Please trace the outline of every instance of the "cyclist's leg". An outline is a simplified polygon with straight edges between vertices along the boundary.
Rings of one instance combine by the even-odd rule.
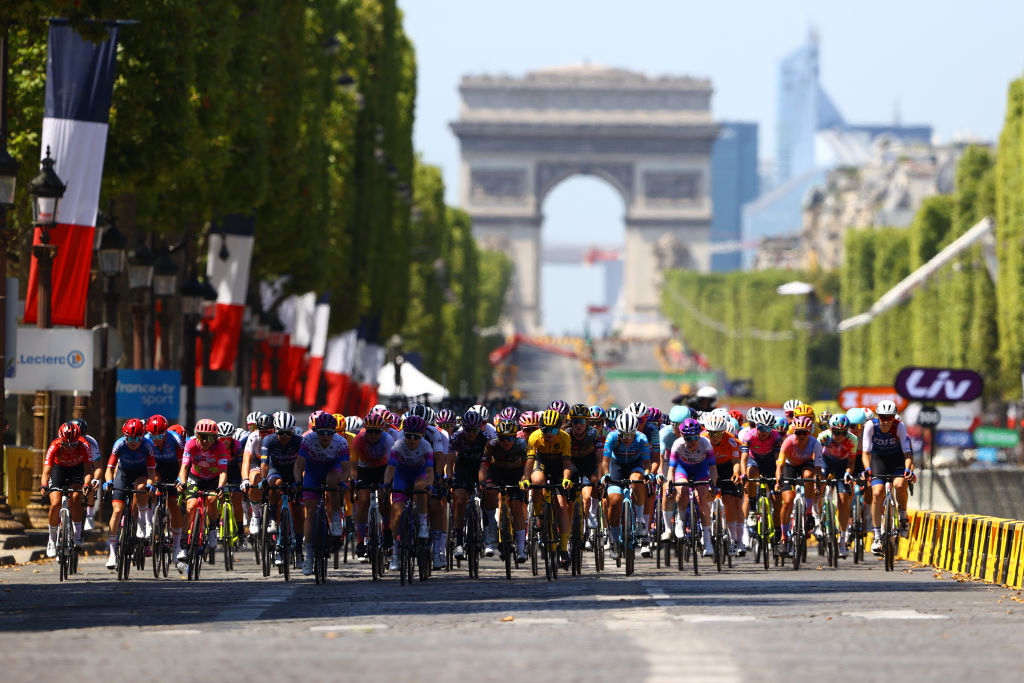
[[[340,469],[333,469],[326,473],[325,480],[326,484],[332,489],[328,496],[329,517],[331,526],[332,535],[336,537],[340,537],[342,528],[341,521],[342,507],[341,494],[338,488],[341,482],[342,472]]]
[[[435,556],[435,564],[439,568],[444,562],[444,551],[446,547],[448,529],[447,502],[438,483],[442,478],[448,462],[448,455],[443,453],[436,453],[434,459],[434,484],[428,512],[430,524],[432,543],[432,549]]]
[[[429,538],[427,489],[426,478],[426,471],[415,480],[414,489],[418,492],[415,496],[416,505],[419,513],[418,526],[419,539],[425,539]]]

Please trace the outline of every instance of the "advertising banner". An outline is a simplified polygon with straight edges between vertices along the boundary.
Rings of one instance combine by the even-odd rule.
[[[973,439],[977,446],[981,447],[1004,448],[1011,448],[1017,445],[1020,439],[1016,430],[992,426],[984,425],[976,428],[973,433]]]
[[[856,386],[852,387],[845,387],[840,390],[837,401],[844,410],[860,407],[869,407],[873,409],[881,400],[890,400],[895,403],[898,411],[902,412],[907,407],[907,400],[898,394],[895,388],[891,386]]]
[[[240,409],[241,391],[240,387],[202,386],[196,388],[196,419],[212,419],[217,422],[228,421],[238,425],[241,418]],[[180,421],[185,420],[186,389],[183,385],[180,389]],[[194,425],[185,425],[187,432],[191,435]]]
[[[122,419],[135,417],[145,419],[154,414],[162,414],[172,423],[180,412],[179,401],[181,379],[180,371],[152,370],[139,370],[117,369],[115,416]]]
[[[93,384],[93,335],[90,330],[70,329],[41,329],[30,327],[19,327],[17,331],[17,353],[13,377],[6,380],[7,392],[18,394],[33,393],[38,390],[65,392],[76,392],[91,393]]]
[[[981,396],[983,388],[983,379],[977,372],[967,369],[942,368],[905,367],[897,374],[894,384],[898,393],[908,400],[948,402],[960,402],[973,400]]]
[[[974,444],[971,433],[966,431],[946,431],[940,430],[936,432],[936,445],[940,447],[965,448],[972,448]]]

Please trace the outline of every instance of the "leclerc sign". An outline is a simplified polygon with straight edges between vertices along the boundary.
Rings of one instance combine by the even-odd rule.
[[[897,391],[901,396],[909,400],[948,402],[962,402],[974,400],[982,394],[983,380],[979,373],[966,369],[905,367],[897,375],[894,384]]]
[[[908,402],[896,392],[895,387],[875,386],[863,386],[859,387],[846,387],[840,390],[838,397],[838,403],[845,410],[860,407],[868,407],[873,409],[880,402],[884,400],[890,400],[895,403],[898,411],[902,412],[906,407]]]
[[[17,350],[14,376],[6,380],[6,389],[11,393],[33,393],[38,390],[91,393],[93,382],[93,335],[91,330],[59,329],[43,329],[22,327],[17,329]]]

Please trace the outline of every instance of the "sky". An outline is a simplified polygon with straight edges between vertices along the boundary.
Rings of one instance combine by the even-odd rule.
[[[587,61],[659,75],[687,75],[712,79],[714,119],[758,122],[761,161],[774,158],[777,64],[781,58],[804,43],[811,27],[819,33],[820,80],[847,121],[857,123],[892,122],[897,111],[903,124],[931,124],[940,142],[965,134],[996,141],[1002,125],[1008,83],[1024,73],[1024,1],[901,0],[844,2],[787,0],[714,2],[688,0],[522,0],[399,0],[406,31],[415,46],[418,72],[414,143],[425,161],[442,167],[449,204],[458,204],[458,143],[448,124],[459,116],[458,82],[466,74],[504,74],[518,76],[534,69]],[[587,243],[614,243],[624,241],[623,203],[611,186],[592,178],[576,177],[565,181],[544,201],[542,240]],[[546,265],[542,277],[542,314],[550,332],[582,330],[586,304],[600,302],[600,269]]]

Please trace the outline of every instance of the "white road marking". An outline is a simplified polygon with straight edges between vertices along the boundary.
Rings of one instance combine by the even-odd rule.
[[[518,617],[508,622],[498,622],[501,623],[509,623],[521,625],[533,625],[556,624],[566,624],[570,621],[566,618],[551,617],[551,618]]]
[[[238,605],[224,610],[218,614],[216,621],[227,622],[239,622],[252,621],[258,619],[262,613],[274,604],[283,601],[291,595],[297,587],[294,583],[286,585],[280,585],[265,589]]]
[[[163,636],[199,635],[202,631],[195,629],[169,629],[167,630],[145,630],[140,632],[144,634],[155,634]]]
[[[328,625],[310,627],[309,631],[316,632],[356,631],[363,631],[384,630],[389,628],[387,624],[371,623],[369,624],[350,624]]]
[[[673,615],[672,618],[690,623],[736,622],[751,622],[756,620],[756,617],[751,615],[727,615],[705,614],[690,614],[688,615]]]
[[[872,620],[937,620],[948,619],[949,617],[944,615],[928,614],[922,613],[915,610],[875,610],[871,611],[843,612],[843,616],[857,617]]]

